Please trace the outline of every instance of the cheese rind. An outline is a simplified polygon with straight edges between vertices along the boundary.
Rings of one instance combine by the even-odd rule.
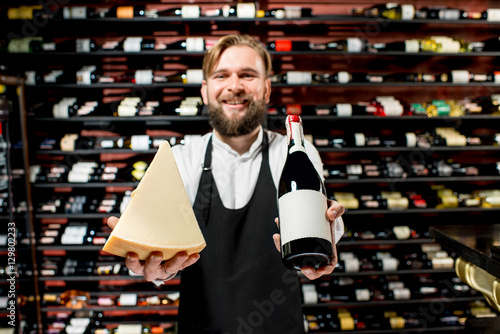
[[[205,241],[193,211],[173,155],[172,151],[168,142],[164,141],[160,146],[154,158],[136,189],[132,192],[131,199],[105,244],[103,250],[114,255],[125,257],[130,252],[136,253],[140,260],[145,260],[154,250],[163,253],[163,260],[168,260],[181,251],[186,251],[189,255],[200,252],[206,245]]]

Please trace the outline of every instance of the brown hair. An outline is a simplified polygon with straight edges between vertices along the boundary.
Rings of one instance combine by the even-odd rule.
[[[235,34],[233,35],[227,35],[220,38],[215,45],[210,48],[206,53],[203,60],[203,75],[205,80],[211,74],[217,63],[222,53],[231,46],[242,45],[248,46],[255,50],[261,57],[264,63],[266,73],[266,77],[270,75],[272,69],[271,56],[262,43],[261,43],[249,35],[239,35]]]

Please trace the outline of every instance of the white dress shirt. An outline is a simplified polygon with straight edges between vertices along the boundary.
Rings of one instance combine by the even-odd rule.
[[[269,164],[274,183],[277,190],[280,177],[287,156],[287,137],[275,132],[265,130],[261,128],[255,141],[247,152],[241,155],[235,151],[228,145],[220,140],[217,136],[213,135],[212,143],[213,147],[212,156],[212,173],[223,205],[228,209],[239,209],[245,206],[250,200],[255,188],[261,167],[262,157],[260,153],[262,148],[262,137],[265,133],[268,137],[269,149]],[[172,146],[173,153],[188,195],[193,206],[199,186],[202,170],[201,166],[204,161],[208,141],[213,132],[193,138],[183,145]],[[309,157],[321,177],[323,177],[323,165],[319,153],[312,143],[305,140],[305,147]],[[335,228],[336,232],[336,243],[344,233],[344,226],[341,219],[337,219]]]

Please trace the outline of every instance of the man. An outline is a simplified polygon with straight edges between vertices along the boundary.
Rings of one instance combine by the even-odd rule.
[[[286,139],[283,135],[263,130],[261,125],[266,116],[266,105],[269,101],[271,90],[269,75],[271,71],[271,59],[264,47],[251,36],[229,35],[220,39],[207,53],[203,62],[204,79],[201,89],[203,100],[208,107],[212,132],[186,145],[173,147],[175,158],[198,221],[208,245],[200,254],[189,255],[181,253],[162,264],[160,254],[153,253],[143,264],[134,253],[127,256],[126,265],[134,273],[143,275],[147,281],[170,279],[182,269],[179,314],[179,333],[277,333],[304,333],[304,326],[297,274],[285,268],[281,262],[278,229],[273,221],[277,215],[276,198],[277,185],[286,156]],[[337,220],[344,212],[343,206],[330,200],[330,206],[325,214],[332,223],[332,240],[338,241],[343,232],[342,220]],[[303,274],[311,280],[332,272],[337,262],[336,251],[334,246],[334,262],[322,268],[302,268]],[[320,156],[312,144],[306,143],[308,154],[319,172],[323,169]],[[113,228],[117,218],[111,217],[107,223]]]

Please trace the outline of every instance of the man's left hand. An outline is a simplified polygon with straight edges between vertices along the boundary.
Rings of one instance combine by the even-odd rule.
[[[329,206],[326,212],[326,217],[330,223],[332,238],[333,254],[333,258],[331,263],[325,266],[323,266],[317,269],[313,267],[303,267],[301,271],[309,280],[313,280],[318,278],[324,275],[327,275],[332,273],[338,261],[337,252],[335,241],[336,240],[335,235],[336,235],[335,220],[343,215],[345,211],[344,205],[332,200],[328,200],[328,204]],[[281,252],[281,243],[280,234],[274,234],[273,237],[275,245],[277,250]],[[279,222],[277,217],[275,221],[279,228]]]

